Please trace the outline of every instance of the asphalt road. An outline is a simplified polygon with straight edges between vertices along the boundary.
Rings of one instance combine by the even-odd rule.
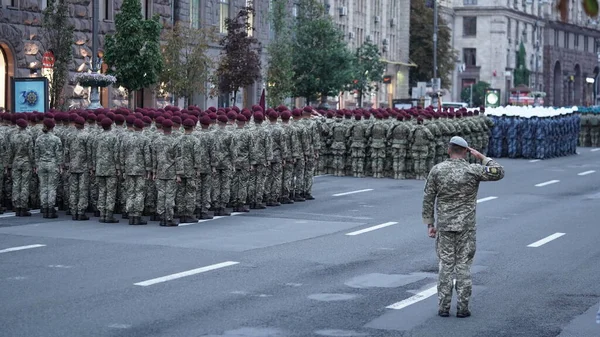
[[[128,226],[125,220],[118,224],[101,224],[96,221],[74,222],[64,215],[55,220],[42,219],[38,213],[29,219],[0,215],[0,336],[87,337],[97,336],[134,337],[167,336],[362,336],[529,337],[537,336],[584,337],[600,336],[600,326],[594,322],[600,301],[600,151],[583,147],[577,156],[541,161],[500,159],[506,170],[506,178],[500,182],[482,184],[479,192],[477,252],[473,268],[474,290],[471,307],[473,317],[456,319],[454,305],[449,318],[438,318],[435,288],[437,265],[433,240],[428,238],[420,215],[424,182],[365,178],[315,177],[314,200],[173,228],[164,228],[153,222],[148,226]]]

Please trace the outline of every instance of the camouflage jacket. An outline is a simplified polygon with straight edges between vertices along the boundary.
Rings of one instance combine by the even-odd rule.
[[[197,155],[200,161],[198,169],[199,173],[203,174],[207,174],[211,172],[211,163],[214,161],[213,146],[212,132],[208,130],[204,130],[200,129],[200,130],[194,132],[194,134],[198,140],[198,146],[197,151],[198,151]]]
[[[51,132],[46,133],[42,133],[37,139],[35,143],[34,155],[35,157],[35,167],[52,166],[57,167],[63,164],[63,149],[61,140],[55,135]]]
[[[248,170],[251,165],[255,165],[256,163],[254,156],[254,149],[255,145],[251,130],[247,128],[240,129],[236,129],[234,133],[234,141],[236,145],[236,149],[237,155],[235,158],[235,165],[236,169],[241,170]]]
[[[283,131],[283,135],[286,140],[287,145],[289,149],[288,153],[283,153],[283,159],[287,161],[288,160],[292,160],[300,158],[302,154],[297,134],[296,130],[288,123],[282,123]]]
[[[434,208],[437,215],[437,227],[439,231],[453,231],[474,230],[476,226],[476,209],[478,188],[481,181],[498,181],[504,177],[504,170],[502,166],[490,158],[483,159],[483,164],[469,164],[465,159],[448,159],[441,163],[434,166],[429,174],[425,185],[423,201],[422,217],[425,224],[434,224]]]
[[[132,176],[142,176],[152,171],[152,165],[150,145],[149,139],[140,132],[130,131],[122,133],[120,156],[120,164],[123,169],[125,175]]]
[[[116,134],[111,131],[104,131],[99,133],[94,143],[93,150],[93,164],[96,176],[112,176],[116,175],[116,171],[120,169],[119,146],[119,141]]]
[[[237,156],[237,150],[234,138],[233,133],[219,126],[211,133],[212,139],[213,137],[212,144],[213,161],[211,163],[211,167],[218,169],[234,169],[234,161]]]
[[[280,163],[284,158],[284,153],[289,151],[286,138],[284,134],[284,131],[281,125],[277,123],[268,125],[267,129],[269,133],[272,140],[272,155],[273,157],[272,162]]]
[[[253,158],[257,165],[264,165],[269,164],[273,159],[273,152],[272,139],[270,134],[264,125],[258,124],[255,128],[251,130],[251,135],[253,139],[254,149]]]
[[[201,163],[199,156],[198,158],[200,142],[197,137],[191,134],[184,134],[178,138],[176,143],[177,145],[179,159],[176,164],[176,173],[182,177],[189,178],[196,178],[196,172],[199,170]]]
[[[34,142],[30,133],[26,130],[17,130],[11,134],[9,147],[10,145],[9,157],[7,167],[14,169],[31,169],[34,164]]]
[[[169,135],[162,135],[156,138],[152,144],[151,143],[153,158],[152,157],[153,171],[157,179],[164,180],[172,180],[176,178],[176,164],[179,159],[178,154],[179,154],[176,142],[177,138],[171,134]]]
[[[93,168],[92,155],[92,142],[89,134],[90,133],[83,129],[81,130],[76,130],[71,139],[65,148],[64,160],[66,165],[69,169],[69,173],[83,173],[88,171]]]

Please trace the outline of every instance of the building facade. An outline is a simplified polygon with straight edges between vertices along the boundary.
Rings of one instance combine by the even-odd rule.
[[[583,11],[581,2],[571,2],[568,23],[561,23],[554,3],[547,0],[442,0],[440,12],[452,31],[452,45],[457,55],[452,87],[445,100],[461,101],[460,94],[462,90],[479,81],[483,81],[502,91],[501,104],[507,104],[510,90],[514,85],[514,73],[520,44],[523,43],[526,51],[526,66],[531,72],[528,86],[534,91],[546,92],[545,105],[563,106],[591,103],[595,100],[594,88],[598,71],[597,41],[600,36],[596,23],[588,18]]]

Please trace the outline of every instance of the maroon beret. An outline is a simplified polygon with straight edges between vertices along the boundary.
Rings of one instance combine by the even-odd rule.
[[[132,115],[128,115],[130,116],[127,116],[126,121],[127,125],[130,126],[134,125],[135,120],[136,122],[136,117]]]
[[[298,117],[299,115],[300,117],[302,113],[300,109],[295,109],[292,111],[292,115]]]
[[[173,123],[172,120],[168,119],[165,119],[162,123],[162,127],[168,129],[172,128],[173,127]]]
[[[152,119],[148,116],[144,116],[142,119],[142,121],[146,124],[150,124],[152,123]]]
[[[22,128],[26,128],[28,124],[26,120],[21,118],[22,119],[18,119],[16,124],[20,127]]]
[[[157,123],[162,125],[162,124],[165,120],[165,118],[161,116],[160,115],[157,119],[156,117],[156,121]]]
[[[44,116],[44,118],[50,119],[54,119],[55,116],[54,113],[48,112],[50,113],[46,113]]]
[[[259,112],[255,112],[254,115],[254,120],[257,121],[264,121],[264,116],[263,114]]]
[[[103,114],[98,114],[96,120],[101,122],[101,121],[105,118],[107,117]]]
[[[75,124],[80,125],[84,125],[85,123],[85,119],[82,117],[78,117],[77,119],[76,117]]]
[[[192,128],[196,125],[195,124],[193,120],[188,118],[183,121],[183,126],[186,128]]]
[[[48,129],[53,129],[55,126],[55,122],[51,119],[46,119],[43,121],[43,125]]]
[[[200,118],[200,123],[203,125],[210,125],[211,123],[211,118],[207,115],[204,116]]]
[[[281,113],[281,119],[285,121],[289,120],[291,117],[291,113],[289,111],[285,111]]]
[[[228,118],[224,115],[220,115],[219,117],[218,115],[218,121],[222,123],[226,123],[228,122]]]
[[[247,122],[248,119],[243,114],[239,114],[237,117],[237,121],[242,122]]]
[[[230,120],[235,120],[237,116],[237,113],[233,111],[229,111],[231,112],[227,113],[227,118]]]
[[[279,118],[279,114],[275,111],[273,111],[268,114],[269,119],[273,120],[277,120]]]
[[[218,117],[216,113],[212,112],[208,115],[211,120],[216,120]]]
[[[277,107],[277,110],[280,112],[286,111],[287,109],[288,108],[284,105],[281,105]]]
[[[110,118],[104,118],[103,120],[102,118],[101,124],[102,128],[106,129],[105,130],[111,127],[113,122]]]
[[[97,116],[94,114],[88,114],[87,118],[85,118],[89,121],[95,121],[97,120]],[[81,118],[83,118],[82,116]]]
[[[241,112],[240,111],[240,109],[236,106],[234,106],[230,109],[236,112],[237,113]]]
[[[207,109],[211,112],[208,113],[212,112],[216,112],[218,110],[213,106],[212,106]]]
[[[75,119],[79,117],[79,115],[75,113],[73,113],[69,115],[69,121],[74,122]]]
[[[175,124],[181,125],[182,123],[182,121],[180,117],[179,116],[175,116],[171,118],[171,121]]]
[[[308,106],[305,106],[303,109],[304,112],[307,113],[311,113],[312,111],[312,107]]]
[[[135,119],[134,123],[133,124],[135,128],[139,129],[143,129],[145,125],[143,121],[140,119]]]
[[[124,116],[119,114],[120,115],[116,115],[114,121],[118,124],[123,124],[125,122],[125,118]]]

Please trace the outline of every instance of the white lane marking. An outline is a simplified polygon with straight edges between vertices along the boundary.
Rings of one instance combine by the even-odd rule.
[[[328,176],[332,176],[332,174],[322,174],[324,175],[319,175],[313,177],[315,178],[324,177]]]
[[[552,180],[545,182],[534,185],[537,187],[541,187],[556,183],[560,182],[560,180]]]
[[[533,163],[538,162],[541,160],[539,159],[533,159],[535,160],[531,160],[528,162]]]
[[[600,151],[600,148],[595,148],[593,149],[589,150],[592,152]]]
[[[495,196],[489,196],[491,197],[487,197],[480,199],[477,200],[477,203],[480,203],[492,200],[499,198]]]
[[[128,324],[122,324],[116,323],[108,326],[109,328],[120,329],[127,329],[132,327],[132,325]]]
[[[0,217],[1,218],[13,217],[17,215],[16,214],[15,212],[7,212],[9,213],[1,214]],[[31,214],[39,214],[40,212],[40,210],[39,209],[35,209],[30,211]]]
[[[556,233],[551,235],[547,237],[537,241],[527,246],[528,247],[532,247],[534,248],[539,247],[562,236],[566,234],[564,233],[557,233],[559,232]]]
[[[582,176],[583,176],[597,172],[594,170],[590,170],[588,171],[582,172],[577,175]]]
[[[207,266],[178,273],[165,276],[145,281],[133,284],[140,286],[148,286],[177,279],[214,270],[239,264],[239,262],[229,261],[221,263]]]
[[[348,233],[345,235],[349,236],[353,236],[369,232],[382,228],[383,228],[397,224],[399,223],[397,222],[387,222],[382,224],[370,227],[360,230],[353,232]]]
[[[432,286],[434,287],[429,288],[418,293],[406,299],[388,306],[385,308],[390,309],[399,310],[421,301],[426,299],[436,294],[437,292],[437,286]]]
[[[33,244],[35,245],[30,245],[24,246],[14,247],[1,250],[0,249],[0,253],[5,253],[23,250],[35,248],[44,247],[47,245],[39,244]]]
[[[364,190],[359,190],[347,192],[335,194],[331,195],[335,197],[340,196],[350,195],[352,194],[361,193],[371,191],[374,189],[362,189]]]
[[[196,223],[185,223],[179,224],[180,228],[182,226],[187,226],[194,225],[198,223],[202,223],[204,222],[211,221],[223,218],[227,218],[229,216],[216,216],[211,219],[206,219],[200,220]],[[244,212],[235,212],[231,213],[231,216],[234,216],[244,214]]]

